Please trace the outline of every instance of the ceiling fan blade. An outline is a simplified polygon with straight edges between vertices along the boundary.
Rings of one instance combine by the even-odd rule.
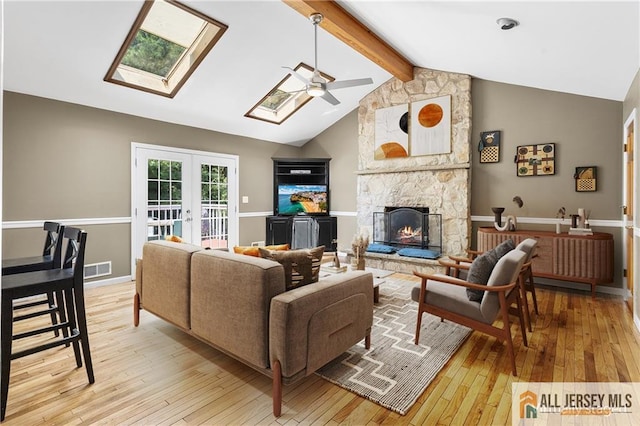
[[[289,73],[296,78],[302,82],[306,85],[307,85],[311,82],[310,81],[300,74],[298,73],[293,69],[289,67],[283,66],[282,68],[289,70]]]
[[[333,105],[337,105],[341,102],[337,99],[327,91],[320,97],[329,103]]]
[[[326,89],[329,90],[344,88],[357,86],[371,84],[374,82],[371,78],[363,78],[361,79],[357,79],[328,82],[326,84]]]

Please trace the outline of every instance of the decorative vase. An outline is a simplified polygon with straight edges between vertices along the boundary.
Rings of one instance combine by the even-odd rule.
[[[505,209],[504,207],[492,207],[491,209],[494,214],[494,222],[498,227],[502,227],[502,218],[501,216]]]
[[[362,255],[361,257],[357,258],[356,265],[356,270],[365,270],[365,259]]]

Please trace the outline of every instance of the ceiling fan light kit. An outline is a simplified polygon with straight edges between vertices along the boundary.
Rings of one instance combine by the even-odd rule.
[[[317,43],[317,33],[318,25],[323,21],[323,15],[319,13],[314,13],[308,17],[314,27],[314,68],[313,75],[310,80],[301,75],[291,68],[287,67],[282,67],[289,70],[290,74],[305,84],[305,90],[308,95],[312,97],[320,97],[332,105],[338,105],[340,102],[328,90],[352,87],[363,85],[373,84],[373,80],[369,78],[326,82],[320,75],[317,58],[318,54]]]

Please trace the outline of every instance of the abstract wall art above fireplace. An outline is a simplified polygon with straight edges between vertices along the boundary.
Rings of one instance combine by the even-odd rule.
[[[434,98],[411,103],[410,152],[410,156],[416,156],[451,153],[451,95]]]
[[[404,104],[375,110],[375,130],[374,159],[379,160],[391,158],[399,158],[408,156],[408,105]]]

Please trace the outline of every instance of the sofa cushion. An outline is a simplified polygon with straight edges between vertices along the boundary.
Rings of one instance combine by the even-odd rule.
[[[248,255],[256,257],[260,257],[259,246],[234,246],[233,249],[235,254],[241,254]],[[272,250],[289,250],[290,248],[289,244],[282,244],[278,245],[269,245],[262,248]]]
[[[492,271],[498,260],[497,254],[493,248],[474,259],[468,271],[466,281],[472,283],[486,285],[488,281]],[[483,299],[484,291],[466,288],[466,292],[467,296],[470,301],[479,302]]]
[[[143,308],[185,329],[190,329],[190,282],[192,254],[203,251],[202,247],[189,244],[158,240],[145,243],[143,247],[143,265],[141,277],[142,281],[139,293]]]
[[[259,248],[260,257],[276,261],[283,265],[285,273],[285,284],[286,290],[289,290],[318,281],[321,262],[325,247],[320,246],[315,248],[283,251],[270,250],[260,247]]]

